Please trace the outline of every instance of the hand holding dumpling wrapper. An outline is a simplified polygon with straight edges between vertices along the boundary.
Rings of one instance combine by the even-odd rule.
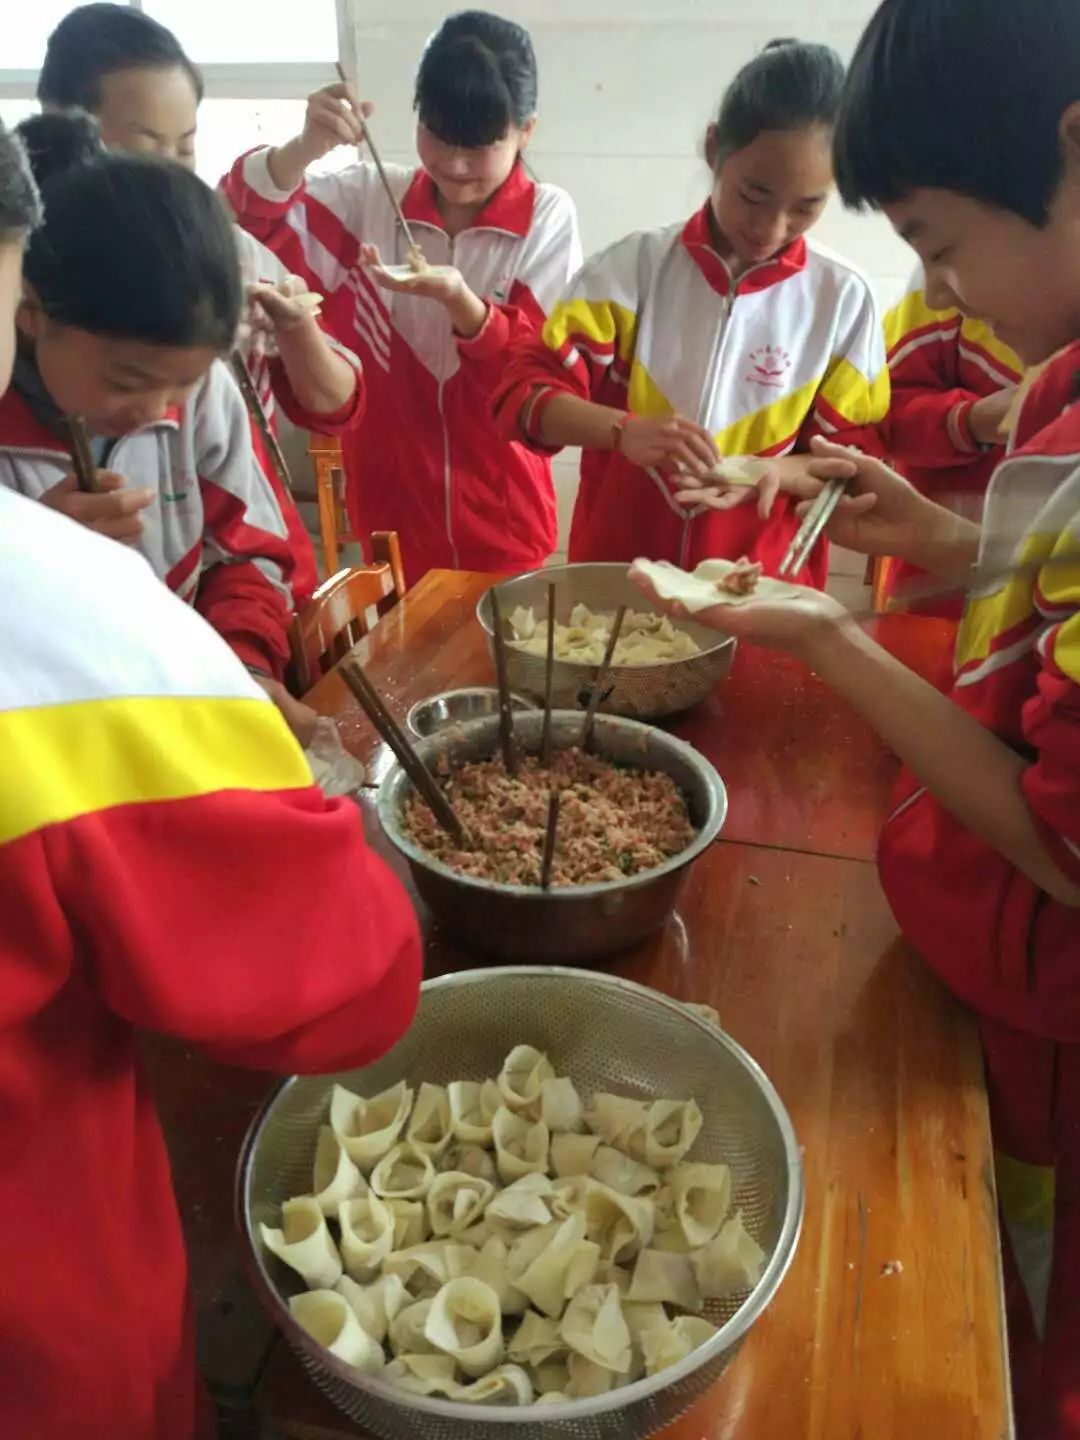
[[[726,1165],[689,1160],[703,1122],[694,1100],[649,1100],[599,1092],[585,1105],[572,1082],[532,1045],[513,1048],[496,1077],[421,1087],[417,1098],[404,1082],[368,1100],[335,1085],[327,1125],[320,1127],[312,1184],[317,1195],[286,1202],[281,1231],[263,1226],[264,1243],[303,1277],[310,1291],[291,1302],[296,1321],[333,1354],[362,1373],[378,1373],[408,1391],[477,1404],[531,1405],[538,1396],[550,1403],[601,1394],[680,1361],[716,1331],[699,1313],[708,1297],[725,1298],[754,1288],[766,1258],[732,1209],[732,1176]],[[423,1238],[410,1248],[392,1250],[396,1203],[413,1206]],[[457,1168],[469,1156],[478,1174]]]

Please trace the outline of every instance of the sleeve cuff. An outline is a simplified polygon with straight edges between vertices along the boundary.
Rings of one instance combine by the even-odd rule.
[[[249,672],[258,672],[271,679],[281,680],[284,668],[279,657],[269,654],[269,647],[265,650],[247,636],[225,636],[223,638]]]
[[[269,147],[264,147],[248,154],[243,161],[243,179],[247,186],[261,198],[271,203],[284,204],[290,200],[295,191],[283,191],[276,186],[271,178],[268,165]]]
[[[489,302],[487,315],[483,324],[475,336],[469,337],[457,337],[457,344],[459,351],[463,356],[477,360],[485,360],[493,358],[504,350],[508,344],[510,333],[510,323],[504,311],[498,306]]]
[[[1074,885],[1080,885],[1080,843],[1064,834],[1042,810],[1045,806],[1045,798],[1033,767],[1023,772],[1021,779],[1021,787],[1046,850],[1061,873]]]
[[[947,428],[950,440],[957,451],[965,454],[978,455],[991,447],[984,446],[975,439],[970,430],[970,417],[975,401],[969,400],[960,402],[949,411],[947,418]]]

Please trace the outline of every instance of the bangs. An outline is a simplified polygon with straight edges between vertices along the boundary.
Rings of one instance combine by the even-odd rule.
[[[446,144],[470,149],[491,145],[505,138],[513,123],[514,109],[511,93],[494,57],[475,37],[462,37],[441,46],[430,46],[423,58],[417,79],[415,105],[421,123],[435,136]]]

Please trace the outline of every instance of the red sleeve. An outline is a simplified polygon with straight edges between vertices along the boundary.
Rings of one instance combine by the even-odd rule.
[[[280,588],[272,583],[253,560],[232,560],[214,565],[203,572],[195,599],[195,608],[211,626],[229,645],[243,663],[265,671],[275,679],[282,680],[289,658],[288,632],[291,621],[291,611]],[[287,556],[279,557],[283,567],[291,569],[292,557],[287,543],[281,542]],[[222,527],[223,531],[231,531],[234,538],[241,527],[226,523]],[[254,548],[266,549],[261,540]]]
[[[886,332],[889,343],[888,360],[892,389],[887,431],[889,453],[900,463],[927,470],[967,466],[985,454],[970,436],[967,416],[980,394],[960,384],[959,350],[962,316],[953,312],[936,313],[927,311],[919,291],[910,293],[886,318]]]
[[[1021,788],[1039,823],[1045,845],[1061,872],[1073,883],[1080,885],[1080,685],[1074,677],[1080,674],[1080,610],[1042,636],[1038,649],[1041,663],[1035,696],[1024,706],[1023,725],[1025,738],[1036,752],[1036,760],[1023,774]],[[1054,577],[1063,584],[1064,574]],[[1080,606],[1080,595],[1073,601]]]
[[[347,403],[335,412],[316,412],[305,409],[297,399],[282,361],[277,356],[269,360],[269,378],[274,397],[291,423],[301,429],[325,435],[338,435],[357,429],[362,422],[366,407],[366,393],[360,363],[352,353],[327,336],[334,350],[353,367],[355,378],[355,388]]]
[[[422,959],[415,917],[403,888],[366,845],[358,812],[350,801],[327,801],[316,788],[282,792],[227,791],[164,803],[121,806],[44,831],[51,877],[64,894],[67,917],[109,1008],[134,1024],[200,1043],[223,1063],[286,1071],[321,1072],[368,1062],[387,1050],[408,1027],[417,1001]]]

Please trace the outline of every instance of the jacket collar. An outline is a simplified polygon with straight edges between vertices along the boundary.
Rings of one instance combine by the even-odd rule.
[[[537,185],[527,175],[523,162],[519,159],[509,177],[488,201],[467,228],[497,230],[522,238],[528,235],[532,223]],[[428,225],[445,233],[445,226],[438,208],[436,187],[432,177],[422,168],[418,168],[402,200],[402,211],[406,220]]]
[[[65,456],[69,453],[67,440],[48,424],[42,416],[35,411],[24,394],[13,383],[0,399],[0,449],[7,451],[24,451],[53,454]],[[179,407],[171,407],[157,424],[173,428],[180,424],[183,410]],[[156,427],[152,425],[141,428],[145,431]]]
[[[750,294],[770,287],[802,271],[807,264],[807,246],[805,238],[800,236],[769,260],[748,269],[734,283],[731,270],[715,250],[710,223],[710,201],[689,219],[682,231],[681,242],[711,287],[721,296]]]

